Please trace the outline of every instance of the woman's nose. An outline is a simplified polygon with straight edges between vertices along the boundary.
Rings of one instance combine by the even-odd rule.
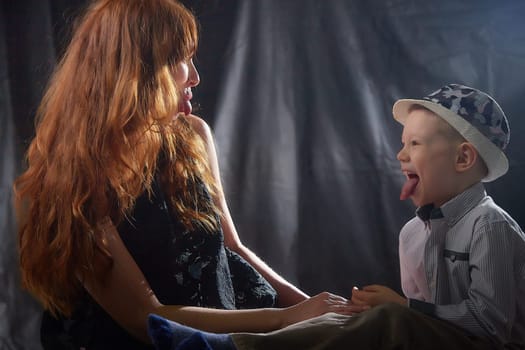
[[[188,80],[191,87],[197,86],[200,82],[200,77],[198,72],[193,62],[193,60],[191,60],[190,63]]]

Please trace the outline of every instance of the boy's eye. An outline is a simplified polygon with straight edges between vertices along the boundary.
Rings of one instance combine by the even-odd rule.
[[[411,142],[410,140],[410,145],[413,146],[415,146],[419,144],[416,140],[412,140]]]

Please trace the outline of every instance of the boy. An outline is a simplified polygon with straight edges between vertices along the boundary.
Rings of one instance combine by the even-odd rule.
[[[509,127],[504,113],[495,101],[485,93],[462,85],[450,84],[419,100],[398,100],[393,107],[394,118],[404,125],[402,137],[403,147],[397,156],[407,180],[400,194],[401,199],[411,198],[417,207],[416,216],[401,229],[399,245],[402,287],[406,298],[384,286],[374,285],[352,290],[352,303],[372,306],[370,310],[351,316],[328,314],[266,334],[213,334],[201,332],[152,316],[150,320],[151,335],[160,349],[161,339],[168,340],[172,346],[200,342],[204,349],[351,349],[489,349],[498,348],[525,349],[525,236],[517,223],[486,194],[482,182],[492,181],[508,172],[508,161],[503,152],[509,141]]]
[[[491,97],[481,91],[457,84],[450,84],[420,100],[398,100],[393,107],[394,118],[404,125],[402,140],[404,145],[397,157],[407,180],[401,191],[401,199],[411,198],[417,207],[416,216],[404,226],[400,233],[399,248],[402,287],[408,301],[382,286],[370,286],[353,293],[352,302],[374,305],[388,301],[408,303],[409,307],[456,325],[474,335],[492,340],[496,344],[519,343],[524,347],[525,335],[525,237],[518,224],[485,193],[482,183],[492,181],[508,172],[508,161],[503,152],[509,141],[509,127],[503,111]]]

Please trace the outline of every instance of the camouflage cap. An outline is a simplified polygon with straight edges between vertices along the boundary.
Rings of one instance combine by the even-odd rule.
[[[427,108],[445,120],[476,148],[480,156],[488,167],[488,173],[482,181],[487,182],[492,181],[505,174],[508,169],[508,160],[504,153],[510,138],[510,131],[507,119],[503,111],[494,99],[484,92],[467,86],[456,84],[449,84],[433,92],[419,100],[415,99],[403,99],[396,101],[393,107],[394,118],[402,124],[408,115],[409,107],[416,104]]]

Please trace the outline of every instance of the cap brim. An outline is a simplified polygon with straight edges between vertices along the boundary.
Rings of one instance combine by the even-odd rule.
[[[445,120],[469,142],[476,148],[480,156],[485,162],[488,169],[488,173],[482,181],[489,182],[494,180],[505,174],[508,170],[508,160],[505,154],[476,128],[474,127],[463,118],[450,110],[436,103],[427,100],[413,99],[400,99],[394,103],[392,111],[395,120],[404,125],[410,109],[411,105],[420,105],[428,109]]]

